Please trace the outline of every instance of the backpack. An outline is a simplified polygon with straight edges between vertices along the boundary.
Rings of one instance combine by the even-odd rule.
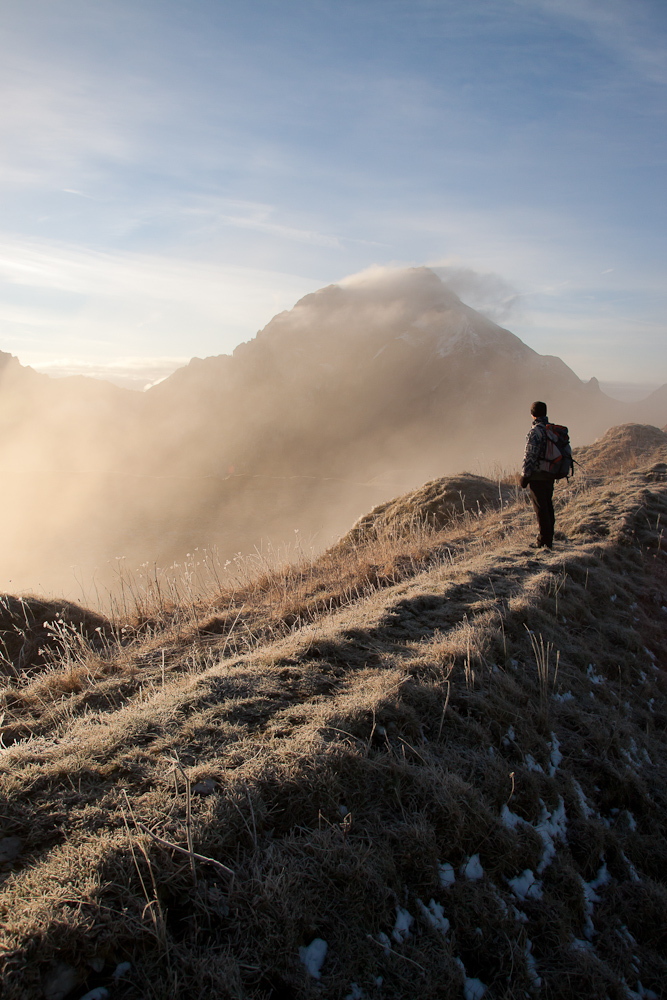
[[[568,478],[573,472],[573,460],[568,428],[562,425],[545,423],[546,441],[545,452],[538,466],[539,470],[550,473],[556,479]]]

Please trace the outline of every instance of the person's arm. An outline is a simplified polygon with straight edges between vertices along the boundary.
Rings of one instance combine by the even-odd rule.
[[[529,476],[538,468],[543,449],[544,437],[544,427],[540,424],[535,424],[531,429],[527,437],[522,470],[521,483],[522,488],[527,487]]]

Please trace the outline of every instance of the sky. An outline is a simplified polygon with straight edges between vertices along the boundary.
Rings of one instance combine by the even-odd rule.
[[[305,294],[369,268],[427,265],[464,278],[465,300],[496,318],[540,353],[559,355],[581,378],[658,385],[667,381],[667,204],[665,177],[667,146],[667,4],[661,0],[260,0],[2,0],[0,21],[0,349],[52,375],[73,371],[127,378],[140,387],[191,358],[228,353]]]

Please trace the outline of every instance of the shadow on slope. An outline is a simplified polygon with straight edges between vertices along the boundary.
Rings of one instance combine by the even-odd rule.
[[[3,830],[14,851],[2,890],[6,997],[36,996],[64,970],[70,975],[72,1000],[98,984],[118,996],[272,997],[441,998],[481,995],[506,1000],[540,991],[549,998],[659,996],[667,990],[667,794],[667,574],[661,523],[667,515],[666,471],[659,463],[598,485],[572,484],[557,491],[559,525],[570,535],[552,554],[527,549],[533,518],[523,501],[402,537],[393,530],[352,551],[366,574],[338,605],[324,602],[282,632],[230,649],[234,634],[253,632],[253,619],[206,634],[211,607],[136,639],[133,687],[119,661],[115,711],[72,697],[35,738],[6,749],[0,775],[7,798]],[[296,589],[300,603],[318,594],[318,562],[263,580],[264,615]],[[402,546],[402,574],[373,581],[367,572],[384,546]],[[160,647],[182,662],[182,672],[160,669]],[[303,962],[321,955],[327,953],[315,979]],[[113,980],[119,961],[132,963],[130,975]],[[7,708],[11,713],[20,693],[10,685]],[[348,553],[327,554],[332,571]]]

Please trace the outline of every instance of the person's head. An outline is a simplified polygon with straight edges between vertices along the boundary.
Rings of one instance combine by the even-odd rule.
[[[545,402],[540,401],[536,401],[532,403],[530,412],[535,419],[543,418],[547,416],[547,406]]]

